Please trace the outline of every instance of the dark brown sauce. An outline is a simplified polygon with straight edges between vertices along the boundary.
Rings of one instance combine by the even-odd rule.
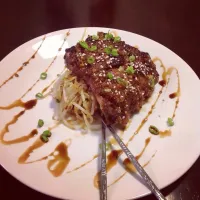
[[[107,157],[106,171],[109,172],[117,163],[117,161],[119,157],[123,152],[122,150],[113,150]],[[145,145],[142,150],[140,154],[136,156],[137,161],[141,156],[142,156],[146,149],[150,141],[150,138],[147,138],[145,141]],[[99,188],[100,172],[99,172],[95,175],[94,180],[94,186],[97,188]],[[125,159],[123,163],[125,162],[126,163],[130,161],[126,160],[129,158]]]
[[[120,155],[123,153],[122,150],[112,150],[110,154],[107,157],[106,171],[108,172],[109,171],[117,164],[117,161]],[[94,180],[94,186],[97,188],[99,188],[100,172],[99,172],[95,175]]]
[[[131,162],[127,157],[123,162],[124,165],[126,170],[129,172],[135,172],[136,170],[132,163]],[[138,154],[135,158],[138,160],[141,158],[145,151],[147,147],[150,142],[151,138],[150,137],[145,140],[145,145],[140,153],[141,154]]]
[[[46,37],[45,35],[44,38],[43,38],[41,43],[39,47],[38,48],[34,53],[28,60],[23,63],[23,65],[18,68],[11,76],[0,85],[0,88],[3,86],[9,81],[14,78],[16,74],[19,76],[18,73],[19,72],[26,66],[30,63],[31,59],[35,58],[35,56],[41,47]]]
[[[42,90],[42,93],[46,92],[53,84],[57,79],[54,80],[46,87]]]
[[[109,187],[113,185],[119,181],[120,180],[126,175],[127,171],[125,172],[115,180],[109,185],[107,186]],[[141,166],[144,168],[150,163],[153,158],[154,157],[155,157],[156,152],[155,152],[150,159],[151,160],[149,160],[143,165]],[[134,166],[131,171],[131,173],[133,169],[133,172],[135,172],[135,169]]]
[[[158,95],[155,101],[151,107],[151,108],[148,113],[142,121],[138,127],[135,132],[129,139],[126,145],[127,145],[132,141],[136,134],[137,135],[141,129],[148,120],[149,116],[152,114],[153,110],[155,107],[162,93],[164,87],[163,86],[160,90]]]
[[[169,98],[173,99],[173,98],[177,97],[177,93],[176,92],[171,94],[170,93]]]
[[[21,96],[21,98],[15,101],[9,105],[4,107],[0,107],[0,109],[2,109],[6,110],[11,109],[15,107],[26,107],[24,108],[29,109],[33,108],[35,106],[34,103],[38,103],[37,102],[36,100],[31,100],[25,103],[23,103],[21,99],[32,90],[35,85],[40,81],[40,77],[25,93]],[[45,71],[46,73],[55,61],[57,57],[57,55],[56,55],[50,64]],[[63,46],[66,40],[68,35],[69,35],[69,32],[67,32],[66,37],[64,39],[63,43],[62,43],[60,48],[62,49]],[[39,49],[42,45],[42,42],[40,46],[37,50],[32,57],[36,57],[35,56]],[[54,80],[48,87],[43,90],[45,91],[56,81]],[[20,67],[16,73],[19,71],[20,71],[24,68],[22,67],[24,66]],[[32,103],[34,106],[32,107],[31,106]],[[45,38],[44,36],[43,40],[43,42]],[[30,57],[29,61],[31,59]],[[28,108],[29,107],[31,108]]]
[[[17,100],[9,105],[4,107],[0,106],[0,109],[3,110],[7,110],[17,107],[22,107],[26,109],[27,110],[29,110],[33,108],[37,103],[37,99],[30,100],[26,102],[24,102],[19,99],[20,100]]]
[[[94,156],[92,156],[94,157],[90,160],[86,162],[75,168],[71,170],[66,172],[66,173],[70,173],[76,171],[90,163],[99,156],[98,154]]]
[[[37,129],[33,129],[35,130],[32,130],[29,134],[15,139],[7,141],[4,140],[3,143],[7,145],[15,144],[25,142],[32,138],[36,135],[38,134],[38,133]]]
[[[58,154],[56,155],[52,154],[54,153],[50,154],[55,156],[53,157],[56,159],[50,160],[49,160],[47,165],[48,169],[51,173],[53,176],[57,177],[61,175],[64,171],[68,165],[70,161],[70,159],[68,155],[68,146],[64,143],[63,142],[59,144],[56,148],[54,152],[56,152],[57,150]],[[57,163],[55,167],[53,168],[55,169],[52,169],[50,168],[56,164],[54,163]]]
[[[171,134],[171,130],[167,130],[163,131],[159,131],[159,134],[161,138],[168,137],[166,136],[171,136],[172,132]]]
[[[40,78],[38,78],[34,84],[24,93],[20,99],[27,95],[33,88],[40,80]],[[46,69],[47,70],[44,70],[45,73],[48,72],[49,69],[53,64],[57,58],[58,54],[57,52],[57,54],[53,59],[51,63],[50,63]],[[61,45],[60,49],[61,48],[62,49],[65,42],[66,41],[69,34],[69,32],[67,32],[62,44]],[[45,90],[46,91],[48,88]]]
[[[49,156],[53,156],[54,158],[53,160],[49,160],[47,164],[47,167],[53,176],[57,177],[61,175],[64,171],[68,165],[70,161],[70,159],[68,155],[68,146],[63,142],[62,142],[56,147],[54,151],[47,156],[44,156],[44,157],[34,161],[26,162],[29,157],[34,150],[39,148],[45,144],[39,138],[33,143],[35,144],[31,145],[20,157],[19,156],[18,163],[23,164],[29,164],[37,162],[48,159]],[[52,169],[53,165],[55,167]],[[54,153],[56,152],[57,154]]]
[[[21,116],[25,113],[25,110],[24,110],[20,112],[16,115],[15,115],[11,121],[7,123],[1,131],[0,134],[0,139],[1,143],[6,144],[7,144],[7,140],[6,142],[4,139],[5,134],[9,132],[9,126],[16,123]]]
[[[36,149],[37,149],[44,145],[45,143],[42,142],[40,138],[38,138],[24,153],[19,157],[18,162],[20,164],[25,164],[27,159],[29,158],[31,153]]]
[[[164,87],[166,84],[166,80],[163,80],[159,81],[159,84]]]

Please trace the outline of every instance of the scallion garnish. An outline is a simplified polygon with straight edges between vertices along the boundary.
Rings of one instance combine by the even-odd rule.
[[[93,45],[92,44],[91,48],[89,48],[90,51],[94,51],[97,50],[97,46]]]
[[[110,33],[106,33],[105,35],[105,39],[108,40],[112,39],[113,37],[114,36]]]
[[[114,50],[113,48],[111,52],[112,56],[118,56],[119,54],[118,55],[118,50],[114,48]]]
[[[104,50],[105,53],[110,54],[111,53],[111,49],[108,47],[107,46]]]
[[[87,58],[87,62],[90,64],[94,63],[95,62],[95,58],[92,56],[91,56]]]
[[[79,43],[81,46],[82,47],[86,49],[88,49],[89,48],[87,43],[84,41],[80,41]]]
[[[43,94],[42,93],[38,93],[35,95],[37,99],[42,99],[43,98]]]
[[[126,73],[130,74],[134,74],[135,70],[134,70],[133,66],[128,66],[126,70]]]
[[[44,121],[41,119],[39,119],[38,122],[38,127],[42,127],[44,125]]]
[[[47,74],[48,73],[45,72],[41,73],[40,78],[40,79],[45,80],[47,78]]]
[[[168,126],[173,126],[174,124],[174,122],[172,118],[168,118],[167,122]]]
[[[111,81],[114,77],[113,74],[110,72],[107,73],[107,79],[108,77]]]
[[[135,56],[133,55],[129,57],[129,61],[132,62],[135,60]]]
[[[119,36],[115,36],[117,37],[114,37],[114,42],[118,42],[122,40],[121,39]]]
[[[46,136],[42,134],[40,137],[43,142],[46,143],[49,141],[48,137],[46,137]]]
[[[152,125],[149,127],[149,132],[154,135],[158,135],[159,133],[159,132],[158,128]]]
[[[94,40],[98,40],[99,38],[99,36],[97,35],[92,35],[92,39]]]
[[[43,135],[47,137],[51,137],[51,132],[49,130],[45,130],[43,133]]]
[[[116,79],[118,83],[124,86],[128,85],[127,84],[127,82],[123,79],[119,77]]]
[[[155,86],[155,81],[153,76],[151,75],[148,76],[149,80],[149,83],[152,88]]]

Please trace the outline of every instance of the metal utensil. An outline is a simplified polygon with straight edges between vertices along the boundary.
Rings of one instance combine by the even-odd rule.
[[[118,143],[122,149],[123,151],[127,156],[139,173],[144,180],[146,184],[151,191],[157,198],[159,200],[166,200],[166,199],[162,194],[155,184],[145,171],[143,168],[136,159],[133,155],[120,138],[117,134],[112,126],[107,126],[105,122],[102,119],[102,121],[104,124],[105,127],[106,125],[111,132],[113,136]]]
[[[101,161],[101,165],[100,182],[100,200],[107,200],[107,180],[106,163],[106,138],[105,129],[106,127],[103,122],[102,125],[102,144]]]

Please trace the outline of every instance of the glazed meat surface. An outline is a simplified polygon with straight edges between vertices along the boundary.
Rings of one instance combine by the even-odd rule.
[[[152,94],[155,85],[158,81],[159,76],[156,70],[156,67],[152,61],[148,53],[142,52],[136,48],[127,44],[118,37],[114,37],[112,34],[99,32],[96,36],[90,36],[84,41],[78,43],[70,48],[66,49],[66,53],[64,57],[67,67],[71,70],[73,74],[86,83],[98,102],[100,110],[108,125],[113,124],[119,124],[124,128],[133,114],[138,112],[146,101]]]

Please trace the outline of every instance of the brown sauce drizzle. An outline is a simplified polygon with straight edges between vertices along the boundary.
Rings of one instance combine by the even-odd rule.
[[[159,131],[159,134],[161,138],[168,137],[166,136],[171,136],[172,132],[171,134],[171,130],[165,130],[163,131]]]
[[[23,63],[23,65],[16,70],[11,76],[0,85],[0,88],[6,84],[6,83],[12,79],[17,76],[18,78],[18,75],[19,77],[18,72],[22,71],[24,67],[28,65],[30,63],[31,59],[34,59],[35,57],[35,56],[41,47],[46,37],[47,36],[44,36],[40,45],[36,51],[34,53],[27,61]]]
[[[164,71],[162,75],[163,80],[167,81],[166,80],[167,76],[170,75],[171,75],[171,74],[175,69],[178,81],[177,91],[176,92],[169,95],[170,98],[174,98],[177,97],[177,99],[175,103],[175,107],[173,112],[172,119],[174,119],[176,111],[178,107],[180,95],[181,93],[180,82],[180,78],[178,70],[174,67],[167,68],[169,69],[167,71],[161,59],[157,57],[153,59],[153,62],[159,61],[161,63],[161,67],[163,67]],[[170,79],[169,77],[168,80],[167,85]],[[175,95],[176,93],[176,97]]]
[[[163,80],[159,81],[159,84],[164,87],[166,84],[166,80]]]
[[[130,172],[136,173],[134,172],[136,172],[134,166],[133,167],[131,171],[131,168],[124,172],[124,173],[115,180],[109,185],[107,186],[109,187],[113,185],[123,178],[127,173],[127,171]],[[156,152],[155,152],[150,159],[151,160],[149,160],[143,165],[141,166],[144,168],[148,165],[155,156]]]
[[[57,177],[61,175],[64,171],[68,165],[70,161],[70,159],[68,155],[68,145],[67,145],[63,142],[59,143],[52,153],[49,154],[49,155],[34,161],[26,162],[29,157],[34,150],[39,148],[45,144],[45,143],[42,142],[40,138],[39,138],[19,157],[18,162],[20,164],[29,164],[37,162],[44,160],[47,160],[49,156],[53,156],[54,157],[53,159],[48,161],[47,166],[48,169],[54,177]],[[55,164],[55,166],[52,170],[52,168]],[[53,154],[56,152],[57,152],[57,154]]]
[[[171,94],[170,93],[169,98],[173,99],[173,98],[177,97],[177,93],[176,92]]]
[[[29,134],[15,139],[7,141],[4,140],[3,143],[4,144],[8,145],[20,143],[25,142],[32,138],[36,135],[38,134],[38,133],[37,129],[33,129],[35,130],[32,130]]]
[[[92,159],[86,162],[75,168],[71,170],[66,172],[66,173],[70,173],[76,171],[90,163],[100,155],[97,154],[95,155],[94,155]]]
[[[4,138],[5,134],[9,132],[9,126],[15,124],[18,120],[25,112],[26,110],[30,110],[31,109],[36,105],[37,101],[36,99],[25,102],[20,101],[22,100],[18,100],[6,107],[0,107],[0,109],[8,110],[9,109],[16,107],[21,107],[25,108],[24,110],[20,112],[16,115],[14,116],[10,122],[6,123],[4,127],[0,132],[0,139],[1,143],[5,144],[6,145],[14,144],[23,142],[27,141],[35,135],[37,130],[33,130],[31,133],[26,136],[23,136],[19,138],[12,140],[8,141],[4,140]]]
[[[40,80],[40,78],[38,78],[34,84],[24,93],[20,99],[24,97],[25,95],[26,97],[26,93],[27,95]],[[48,71],[55,61],[57,59],[58,53],[57,54],[53,59],[52,61],[48,66],[44,72],[46,73]],[[67,32],[62,44],[61,45],[60,49],[61,48],[62,49],[64,45],[65,41],[66,42],[68,35],[69,37],[69,32]]]
[[[44,141],[43,143],[39,137],[29,148],[28,146],[28,149],[19,157],[18,162],[20,164],[25,164],[27,159],[31,156],[30,155],[34,150],[39,148],[45,144]]]
[[[131,172],[135,172],[136,170],[132,163],[131,162],[127,157],[123,162],[124,165],[126,170],[130,172],[131,170]],[[145,145],[142,150],[141,153],[136,156],[136,159],[139,160],[141,158],[145,151],[147,147],[150,142],[151,138],[150,137],[145,140]]]
[[[55,155],[54,156],[55,159],[51,160],[49,160],[47,165],[48,169],[54,177],[57,177],[61,175],[64,171],[68,165],[70,161],[70,159],[68,155],[68,146],[64,143],[63,142],[59,144],[54,151],[54,152],[58,152],[57,156],[52,153],[51,155]],[[51,167],[55,165],[56,163],[56,165],[52,171],[51,168]]]
[[[9,132],[9,126],[16,123],[21,116],[25,113],[25,110],[24,110],[20,112],[16,115],[15,115],[11,121],[7,123],[4,127],[0,132],[0,139],[1,143],[5,144],[6,145],[8,141],[5,141],[4,138],[5,134]]]
[[[131,141],[132,141],[136,134],[137,135],[141,129],[147,121],[149,117],[152,113],[154,108],[155,108],[156,104],[158,101],[162,93],[164,87],[163,86],[160,90],[158,95],[155,101],[151,107],[151,108],[148,113],[145,117],[141,122],[140,124],[133,135],[131,136],[126,144],[127,147]]]
[[[30,100],[26,102],[24,102],[20,99],[19,99],[15,101],[9,105],[4,107],[0,106],[0,109],[3,110],[7,110],[17,107],[22,107],[26,109],[27,110],[32,109],[37,103],[37,99]]]
[[[117,161],[119,157],[123,152],[122,150],[113,150],[107,157],[106,171],[109,172],[117,163]],[[146,149],[150,141],[150,138],[147,138],[145,141],[145,145],[142,150],[140,154],[136,156],[137,161],[141,156],[142,156]],[[99,172],[95,175],[94,180],[94,186],[97,188],[99,188],[99,182],[100,172]],[[125,161],[127,163],[129,159],[128,158],[124,160],[123,165]]]
[[[40,80],[40,78],[39,78],[21,97],[20,98],[9,105],[8,106],[0,107],[0,109],[4,109],[6,110],[11,109],[15,107],[24,107],[24,104],[28,103],[29,102],[30,104],[29,100],[28,102],[24,103],[21,101],[21,99],[27,95]],[[50,64],[44,72],[47,72],[52,65],[55,61],[57,57],[58,53],[54,58]],[[69,32],[67,32],[65,37],[63,43],[62,43],[60,48],[62,48],[65,42],[66,41],[68,36],[69,36]]]

